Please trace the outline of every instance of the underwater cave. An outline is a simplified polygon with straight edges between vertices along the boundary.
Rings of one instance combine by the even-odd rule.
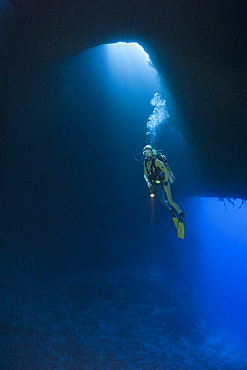
[[[246,5],[232,1],[208,3],[197,5],[187,1],[148,2],[124,1],[83,4],[79,1],[29,3],[25,0],[1,1],[1,74],[2,78],[1,103],[2,120],[1,131],[1,294],[1,347],[3,354],[0,368],[7,369],[179,369],[246,369],[246,284],[247,240],[244,232],[246,216],[245,130],[246,112],[246,60],[245,35]],[[169,213],[155,197],[151,199],[143,177],[143,164],[134,160],[145,144],[150,142],[165,153],[176,177],[171,196],[185,209],[185,240],[178,239]],[[156,93],[165,101],[166,114],[150,103]],[[151,132],[148,123],[156,111],[158,123]]]

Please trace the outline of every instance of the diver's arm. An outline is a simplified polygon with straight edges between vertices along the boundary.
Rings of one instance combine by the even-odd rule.
[[[154,197],[155,195],[154,189],[154,185],[150,182],[146,166],[145,167],[145,162],[144,165],[144,178],[149,189],[150,193],[150,197]]]
[[[150,188],[151,184],[152,185],[150,181],[149,180],[147,170],[144,162],[144,178],[146,183],[149,188]]]
[[[159,168],[164,174],[165,176],[165,180],[163,181],[168,182],[169,176],[169,172],[165,165],[164,164],[164,163],[157,159],[156,158],[155,165],[155,166]]]

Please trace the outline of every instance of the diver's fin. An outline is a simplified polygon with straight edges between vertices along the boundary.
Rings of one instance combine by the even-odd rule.
[[[178,225],[179,221],[178,218],[174,216],[175,217],[172,217],[173,222],[177,230],[178,227]]]
[[[178,223],[177,228],[177,236],[182,239],[184,239],[185,230],[184,225],[184,211],[182,211],[179,215]]]
[[[182,222],[178,221],[177,231],[177,235],[180,239],[184,239],[185,230],[184,227],[184,222]]]

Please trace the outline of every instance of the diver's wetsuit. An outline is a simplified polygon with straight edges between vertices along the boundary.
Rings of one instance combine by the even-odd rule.
[[[169,179],[169,172],[164,163],[158,159],[157,158],[154,158],[150,159],[146,159],[144,162],[144,178],[147,184],[149,182],[155,185],[158,185],[162,190],[162,195],[160,196],[160,200],[162,204],[166,205],[169,209],[170,210],[175,209],[179,215],[182,211],[178,205],[172,199],[170,186]],[[167,199],[168,200],[165,200],[164,193],[165,192]]]

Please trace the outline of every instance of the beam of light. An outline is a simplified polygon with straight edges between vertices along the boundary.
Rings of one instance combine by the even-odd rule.
[[[148,80],[157,80],[157,71],[150,66],[149,59],[149,55],[144,51],[143,47],[137,43],[131,42],[133,43],[118,42],[118,43],[106,45],[106,50],[108,62],[116,77],[120,79],[130,79],[129,83],[133,84],[139,77],[143,78],[143,72],[145,73],[146,79],[145,83],[148,84]]]
[[[153,112],[147,117],[146,127],[147,131],[147,141],[150,145],[154,143],[157,129],[159,125],[163,123],[169,116],[169,114],[166,106],[166,102],[157,91],[161,90],[159,77],[157,72],[153,67],[148,54],[144,50],[138,43],[130,43],[118,42],[120,43],[106,45],[107,57],[111,72],[114,77],[110,84],[118,89],[122,85],[128,85],[129,94],[134,93],[140,97],[142,97],[145,90],[156,91],[153,95],[154,96],[149,98],[149,102],[153,108]],[[138,97],[136,95],[136,101],[138,101]]]
[[[149,198],[150,206],[150,222],[152,226],[155,224],[155,206],[156,206],[158,205],[154,203],[156,203],[155,201],[155,197],[149,197],[150,199]]]

